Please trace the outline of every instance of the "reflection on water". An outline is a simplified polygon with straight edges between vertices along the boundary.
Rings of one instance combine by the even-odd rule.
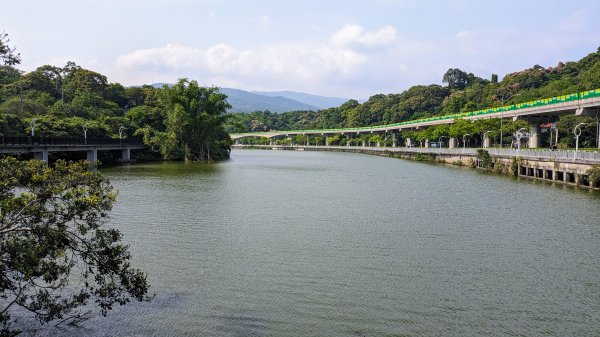
[[[356,154],[234,150],[231,161],[209,164],[158,163],[104,169],[120,192],[111,223],[122,231],[133,252],[135,264],[147,271],[156,296],[153,302],[119,307],[106,318],[95,318],[80,329],[51,332],[58,335],[131,336],[437,336],[543,335],[568,336],[597,335],[600,330],[600,217],[598,193],[482,173],[471,170]]]

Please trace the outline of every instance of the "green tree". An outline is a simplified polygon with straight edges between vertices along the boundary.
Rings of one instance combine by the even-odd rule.
[[[93,169],[89,162],[71,163],[58,160],[53,168],[41,161],[18,161],[9,157],[0,160],[0,304],[0,336],[12,336],[19,333],[15,313],[19,313],[20,320],[27,318],[34,319],[41,323],[75,323],[90,316],[92,307],[86,304],[94,302],[104,316],[115,304],[124,305],[133,299],[141,301],[148,300],[148,285],[145,274],[131,266],[129,249],[121,241],[122,236],[118,230],[104,227],[116,196],[107,178]]]
[[[11,66],[13,65],[20,64],[21,60],[20,53],[15,53],[16,48],[9,45],[10,41],[7,33],[0,33],[0,61],[5,65]]]
[[[163,133],[146,129],[144,138],[152,145],[158,147],[165,158],[170,159],[194,161],[220,159],[229,158],[231,140],[224,128],[227,109],[231,107],[226,100],[227,96],[221,93],[218,88],[199,87],[197,81],[190,81],[186,79],[181,79],[171,87],[164,86],[160,92],[160,100],[166,112],[166,132]]]

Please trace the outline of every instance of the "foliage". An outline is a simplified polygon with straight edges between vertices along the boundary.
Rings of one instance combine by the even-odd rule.
[[[222,159],[229,157],[231,140],[223,127],[226,118],[225,113],[230,106],[227,102],[224,94],[220,93],[218,88],[212,88],[200,87],[196,81],[190,81],[186,79],[181,79],[171,87],[164,86],[160,92],[160,99],[166,111],[166,131],[162,132],[154,129],[150,126],[146,127],[145,138],[153,145],[157,146],[165,159],[171,159],[191,161]]]
[[[593,182],[600,183],[600,165],[596,164],[598,165],[593,165],[592,168],[591,168],[586,171],[587,177],[588,175],[588,180]]]
[[[119,231],[105,226],[116,194],[106,178],[94,170],[89,162],[73,163],[57,161],[53,168],[40,161],[18,161],[12,158],[0,159],[0,335],[10,335],[18,333],[14,327],[15,312],[22,318],[25,313],[42,324],[53,322],[76,322],[89,316],[90,302],[96,303],[104,316],[116,304],[123,305],[134,299],[141,301],[148,300],[148,285],[145,274],[130,265],[131,256],[126,246],[120,242],[122,237]],[[78,277],[81,282],[72,282]]]
[[[488,168],[490,166],[491,162],[491,157],[488,151],[487,151],[483,149],[477,149],[477,154],[478,158],[481,162],[481,163],[484,168]]]
[[[6,33],[0,33],[0,61],[5,65],[11,66],[16,64],[20,64],[21,60],[20,54],[18,53],[15,54],[15,47],[10,48],[9,44],[10,40]]]
[[[600,88],[600,49],[576,62],[560,63],[554,67],[544,67],[536,65],[528,69],[508,74],[501,81],[494,73],[489,81],[457,68],[450,68],[441,78],[449,86],[429,85],[416,85],[401,93],[372,95],[366,102],[361,104],[355,100],[351,100],[336,108],[331,108],[319,111],[298,111],[276,114],[265,111],[259,111],[248,114],[232,114],[226,129],[231,132],[243,132],[277,130],[290,130],[336,128],[377,125],[398,122],[425,117],[451,114],[557,96],[576,92],[583,90]],[[460,137],[470,133],[468,138],[469,146],[482,144],[484,132],[499,145],[500,131],[500,119],[490,119],[477,121],[473,123],[462,122],[455,126],[437,126],[410,132],[402,132],[401,138],[411,137],[416,140],[435,139],[442,137]],[[574,125],[570,119],[590,122],[588,117],[563,116],[559,122],[560,144],[565,147],[575,145],[572,129]],[[512,135],[517,130],[524,127],[529,128],[526,121],[505,118],[502,126],[503,144],[510,144]],[[588,124],[582,131],[581,147],[590,147],[596,136],[592,134],[593,126]]]

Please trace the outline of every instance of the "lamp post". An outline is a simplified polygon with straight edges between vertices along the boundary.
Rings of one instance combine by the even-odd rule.
[[[35,132],[36,118],[34,118],[30,120],[31,136],[32,137],[36,136],[35,135]]]
[[[125,127],[124,126],[120,126],[119,129],[119,138],[121,141],[122,137],[122,134],[125,129]]]
[[[580,123],[574,127],[573,132],[576,138],[576,144],[575,155],[575,159],[577,159],[578,150],[578,146],[579,138],[581,134],[582,130],[581,131],[581,126],[588,124],[586,123]]]
[[[83,124],[84,139],[84,143],[87,144],[87,132],[88,128],[86,123],[84,126]]]
[[[466,150],[466,141],[467,137],[471,136],[470,134],[466,134],[462,136],[463,140],[463,154]]]
[[[501,117],[500,136],[500,148],[504,147],[503,146],[503,116],[504,106],[504,102],[510,100],[512,97],[520,95],[520,93],[510,95],[507,99],[503,96],[501,96]]]
[[[442,138],[448,138],[445,136],[440,136],[438,141],[439,151],[440,155],[442,151],[442,149],[441,151],[442,147]]]

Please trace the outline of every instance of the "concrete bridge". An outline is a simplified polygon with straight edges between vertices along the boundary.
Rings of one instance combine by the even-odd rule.
[[[130,161],[131,150],[142,149],[146,147],[141,140],[128,138],[124,139],[100,138],[56,138],[34,137],[0,137],[0,153],[12,154],[33,153],[35,159],[47,161],[49,152],[71,152],[73,151],[86,152],[88,160],[93,163],[97,161],[97,155],[98,151],[108,151],[121,150],[121,160],[125,162]]]
[[[527,120],[530,124],[529,137],[529,148],[539,148],[541,144],[541,123],[562,116],[571,114],[580,115],[599,116],[600,104],[600,89],[577,93],[511,105],[450,115],[433,117],[385,125],[352,128],[280,131],[257,132],[230,134],[231,138],[239,145],[239,139],[254,137],[265,137],[272,140],[276,138],[289,137],[296,135],[328,137],[334,135],[345,135],[348,140],[361,134],[369,133],[381,135],[387,140],[388,135],[392,135],[393,147],[397,146],[397,133],[403,131],[414,130],[433,125],[444,124],[451,124],[460,119],[474,120],[496,118],[506,119],[507,118]],[[449,146],[454,148],[457,144],[456,139],[449,139]],[[484,138],[484,144],[487,148],[491,143],[490,138]],[[406,141],[407,146],[412,146],[412,141],[409,137]]]

